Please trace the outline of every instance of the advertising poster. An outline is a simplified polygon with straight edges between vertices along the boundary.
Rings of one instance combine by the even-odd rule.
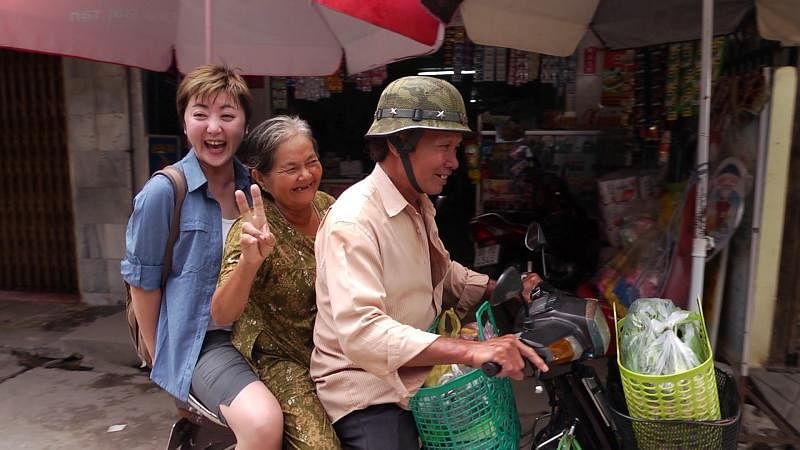
[[[150,174],[178,161],[181,157],[180,150],[180,140],[178,135],[148,135],[149,170]]]

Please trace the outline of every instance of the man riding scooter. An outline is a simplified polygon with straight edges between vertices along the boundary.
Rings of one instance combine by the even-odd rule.
[[[372,124],[366,135],[375,167],[370,175],[341,194],[321,223],[315,242],[317,266],[316,290],[318,311],[314,335],[315,348],[311,358],[311,372],[320,399],[331,417],[343,447],[359,449],[398,449],[419,448],[417,430],[407,402],[425,380],[433,365],[457,363],[478,367],[487,362],[499,363],[503,370],[498,375],[522,379],[525,358],[544,372],[548,367],[534,351],[512,336],[503,336],[480,342],[448,338],[424,332],[446,305],[454,303],[461,317],[492,292],[494,281],[451,260],[440,239],[434,219],[434,208],[427,196],[439,194],[458,164],[455,154],[464,134],[470,132],[463,100],[456,88],[445,81],[430,77],[414,76],[398,79],[383,89]],[[525,277],[524,299],[540,280],[536,273]]]

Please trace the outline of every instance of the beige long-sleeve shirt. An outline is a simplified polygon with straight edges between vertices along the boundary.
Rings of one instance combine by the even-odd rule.
[[[326,215],[316,237],[315,248],[317,268],[316,289],[318,309],[314,332],[315,348],[312,353],[310,371],[322,404],[334,422],[353,411],[379,404],[394,403],[407,408],[408,399],[420,388],[431,367],[402,367],[427,347],[438,337],[425,331],[441,311],[444,297],[445,305],[458,299],[457,309],[462,315],[481,299],[488,281],[487,276],[470,270],[451,260],[440,239],[434,219],[435,209],[426,195],[420,195],[420,214],[406,201],[378,164],[372,173],[342,194]]]

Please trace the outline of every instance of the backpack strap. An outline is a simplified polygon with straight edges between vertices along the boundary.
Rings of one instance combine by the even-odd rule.
[[[182,205],[188,189],[186,179],[182,170],[173,165],[169,165],[160,170],[155,172],[152,176],[163,175],[169,179],[173,188],[175,199],[174,209],[172,219],[170,225],[170,230],[166,246],[164,258],[161,285],[163,289],[171,269],[173,250],[180,228],[180,220]]]

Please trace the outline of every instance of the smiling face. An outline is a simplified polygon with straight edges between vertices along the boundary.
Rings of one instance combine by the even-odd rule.
[[[226,93],[221,92],[210,98],[199,98],[195,96],[191,97],[184,112],[185,132],[190,143],[194,149],[198,159],[204,168],[220,168],[230,163],[244,135],[246,123],[245,113],[237,104],[232,101]]]
[[[414,150],[409,155],[415,178],[419,186],[425,194],[434,195],[441,193],[449,177],[458,167],[457,150],[462,140],[462,133],[451,131],[425,130]],[[406,176],[401,176],[398,181],[403,185],[397,187],[407,199],[417,195]],[[401,164],[397,150],[392,150],[392,156],[397,159],[397,164]]]
[[[264,188],[270,193],[274,200],[282,209],[301,210],[310,206],[319,187],[322,176],[322,167],[311,140],[303,134],[294,134],[278,145],[274,152],[272,167],[268,173],[257,173],[255,178],[260,178]]]

